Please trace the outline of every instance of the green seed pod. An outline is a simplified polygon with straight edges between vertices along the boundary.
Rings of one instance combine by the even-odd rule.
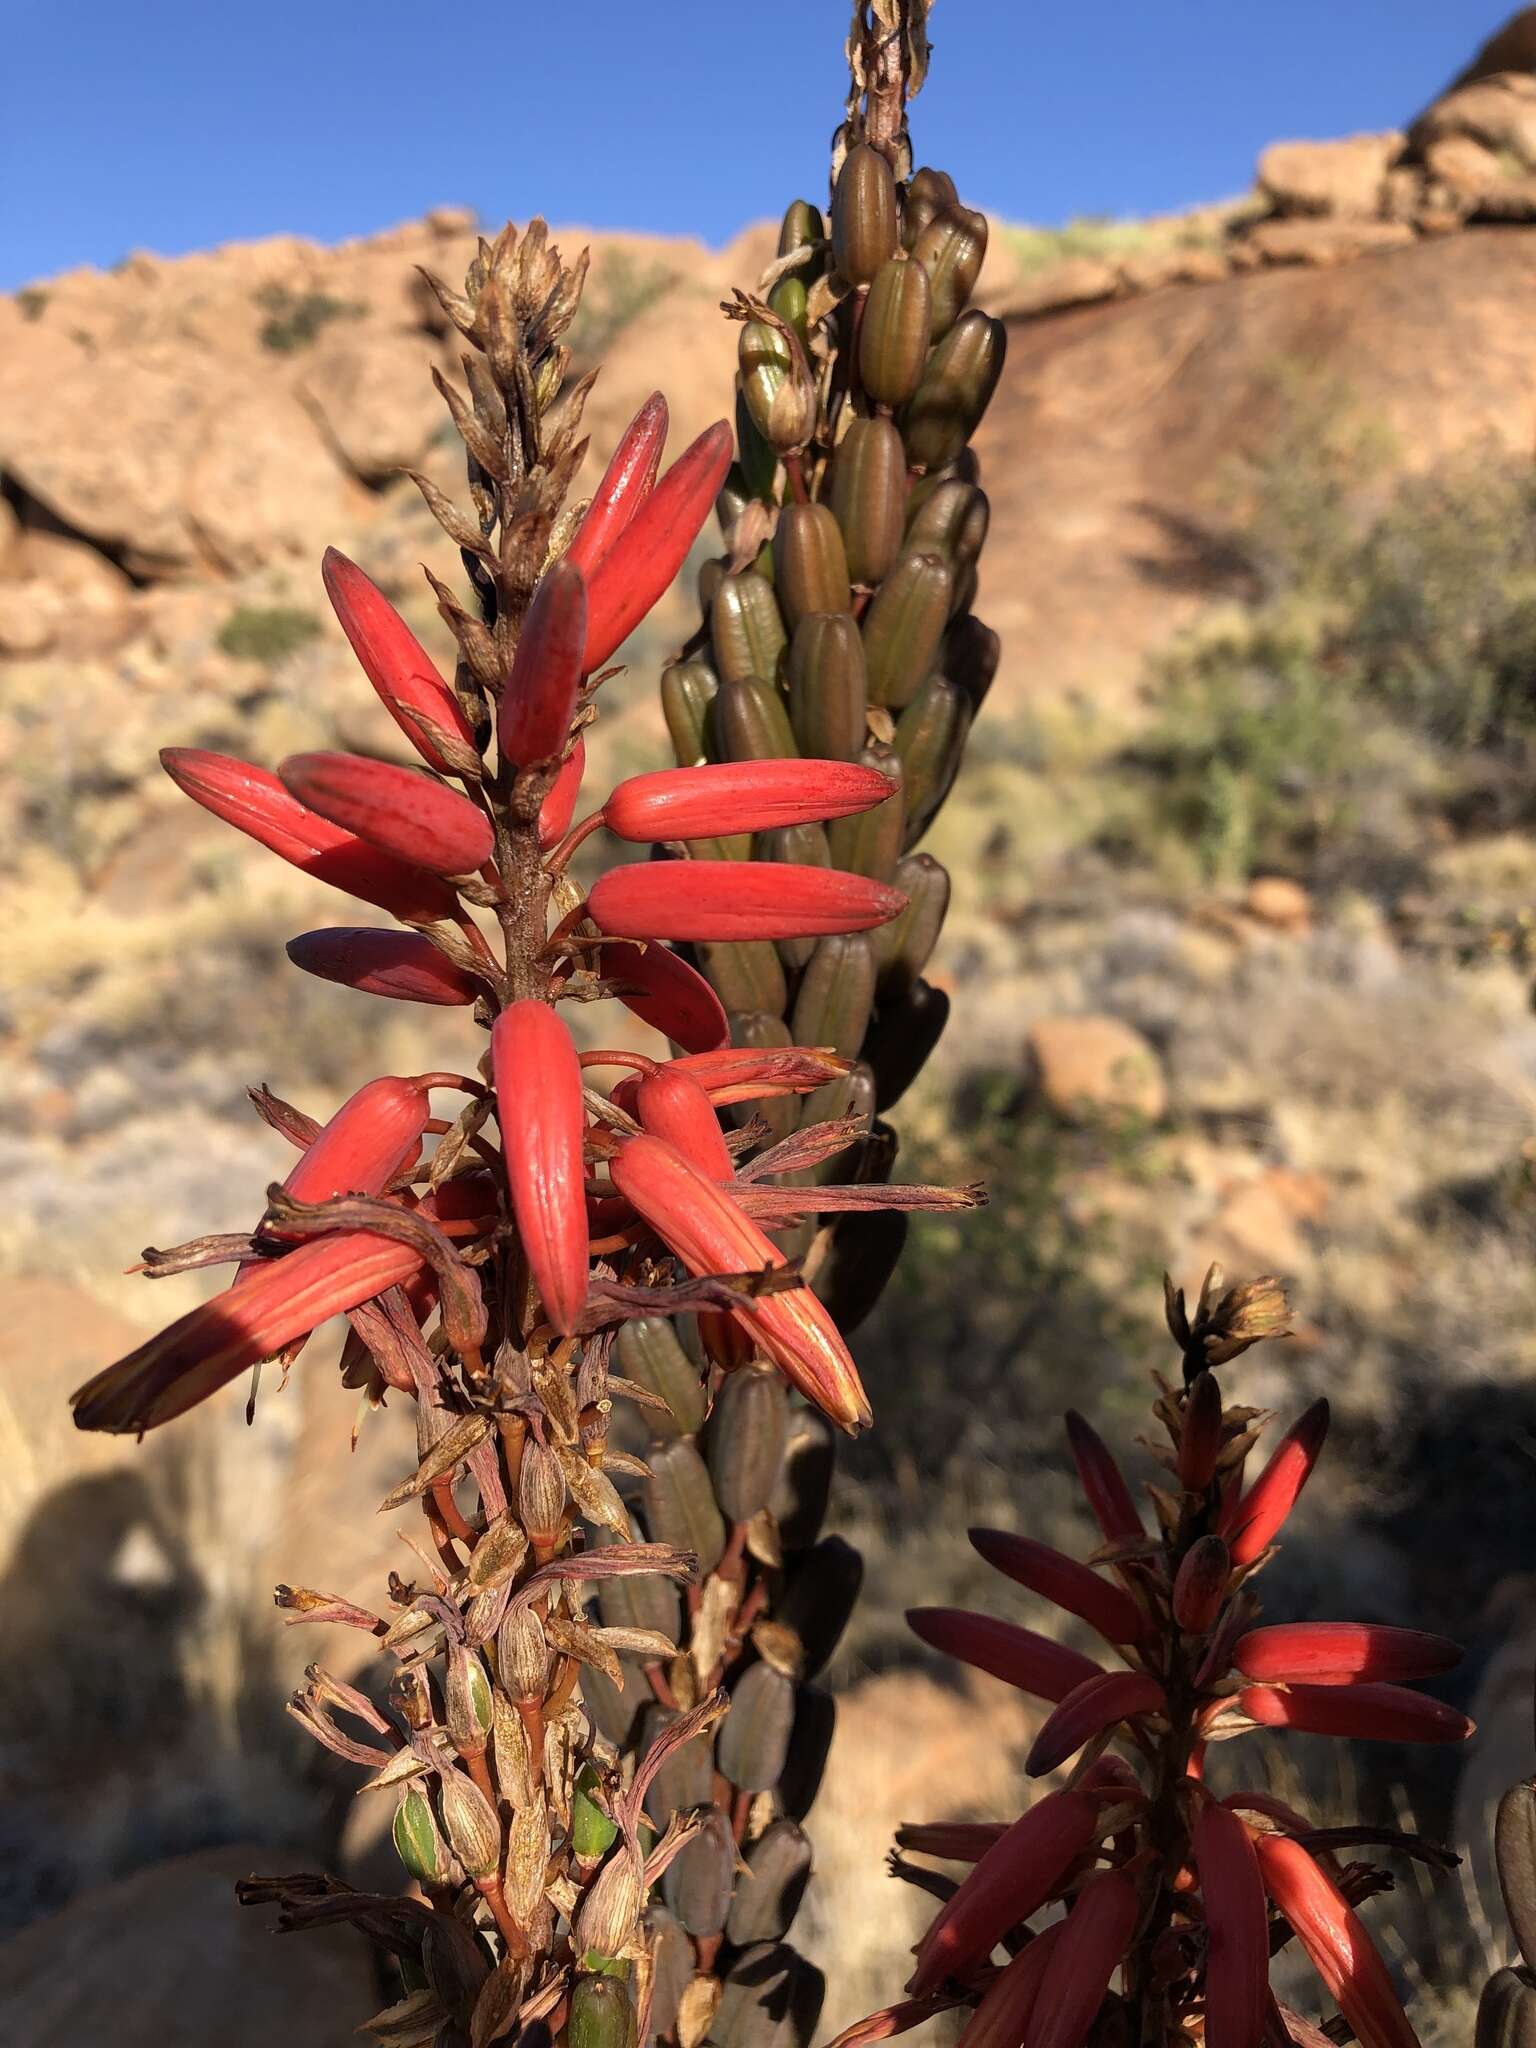
[[[647,1791],[644,1807],[659,1830],[664,1828],[672,1812],[686,1813],[710,1804],[713,1794],[714,1768],[713,1743],[708,1732],[689,1741],[673,1752],[660,1768]],[[654,1706],[647,1710],[641,1748],[648,1749],[679,1717],[676,1711]]]
[[[605,1855],[619,1833],[618,1825],[598,1802],[596,1795],[600,1787],[599,1774],[589,1762],[582,1767],[573,1790],[571,1832],[572,1847],[582,1863],[593,1864]]]
[[[951,571],[939,556],[919,553],[903,555],[872,598],[862,624],[869,702],[900,710],[915,696],[935,664],[948,617],[952,585]]]
[[[755,424],[742,389],[738,386],[735,407],[736,442],[739,453],[738,465],[742,480],[751,497],[770,503],[774,500],[778,477],[778,458]]]
[[[632,2048],[635,2020],[630,1987],[628,1981],[609,1974],[578,1975],[572,1987],[566,2034],[567,2048]]]
[[[960,767],[973,716],[968,696],[941,674],[933,673],[901,714],[893,744],[904,769],[906,810],[903,850],[908,850],[922,837],[948,795]]]
[[[682,1347],[669,1317],[641,1317],[621,1323],[614,1347],[618,1372],[667,1402],[667,1412],[647,1408],[643,1412],[646,1425],[654,1435],[688,1435],[697,1430],[705,1417],[707,1398],[698,1367]]]
[[[672,2035],[683,1994],[694,1975],[694,1952],[692,1944],[679,1922],[658,1903],[652,1906],[647,1917],[652,1950],[653,1982],[650,2022],[652,2038]]]
[[[426,1886],[444,1886],[451,1880],[451,1860],[440,1833],[427,1794],[413,1781],[403,1788],[392,1825],[392,1839],[403,1866],[414,1879]]]
[[[722,1932],[731,1902],[735,1864],[735,1846],[727,1816],[717,1810],[707,1815],[700,1829],[667,1870],[662,1881],[665,1904],[689,1934],[700,1940]]]
[[[877,999],[887,1006],[901,998],[921,975],[932,954],[942,930],[950,898],[950,880],[947,870],[928,853],[909,853],[899,862],[893,882],[908,898],[907,907],[896,919],[873,934],[877,968]]]
[[[929,273],[921,262],[893,257],[882,266],[870,287],[859,330],[859,370],[866,392],[878,404],[893,408],[906,402],[917,388],[930,346],[932,313]]]
[[[866,738],[866,682],[863,644],[857,623],[846,613],[812,615],[799,620],[788,653],[789,713],[793,734],[807,758],[856,760]]]
[[[1515,1966],[1499,1969],[1485,1985],[1477,2012],[1474,2048],[1536,2048],[1536,1979],[1528,1968]]]
[[[786,1385],[776,1370],[747,1366],[729,1375],[721,1388],[709,1420],[706,1445],[708,1467],[719,1505],[728,1522],[749,1522],[771,1499],[783,1458],[788,1429],[789,1409]]]
[[[790,632],[809,614],[848,612],[851,602],[849,574],[840,527],[830,508],[822,504],[788,504],[782,509],[772,542],[777,600]],[[776,674],[776,668],[760,665],[752,672],[766,676]]]
[[[931,285],[931,340],[938,343],[951,329],[967,305],[981,270],[987,247],[988,229],[985,215],[956,204],[937,214],[922,230],[912,245],[912,260],[926,271]]]
[[[883,1111],[895,1105],[917,1076],[937,1044],[948,1018],[951,1003],[946,993],[919,978],[900,1001],[878,1012],[863,1050],[875,1074],[878,1107]]]
[[[901,429],[910,464],[930,470],[954,461],[978,426],[1000,377],[1006,349],[1006,331],[1001,322],[976,310],[963,315],[935,347],[918,388],[902,413]]]
[[[955,582],[950,609],[951,619],[967,613],[973,605],[979,589],[979,570],[975,561],[957,563]]]
[[[819,209],[806,200],[796,200],[787,208],[782,221],[777,253],[781,259],[804,247],[825,243],[827,239],[825,221]],[[825,261],[824,254],[792,274],[809,282],[819,275]]]
[[[788,1582],[774,1618],[795,1633],[804,1653],[803,1676],[813,1679],[830,1659],[849,1622],[862,1585],[864,1566],[859,1552],[836,1535],[823,1538],[807,1553]]]
[[[756,834],[752,854],[759,860],[825,868],[832,865],[826,830],[820,824],[804,824],[775,828]],[[815,951],[815,938],[797,938],[775,941],[780,957],[790,972],[799,973]]]
[[[814,1802],[821,1785],[835,1729],[836,1707],[830,1695],[814,1684],[802,1684],[795,1688],[794,1721],[784,1768],[777,1785],[778,1801],[786,1816],[803,1822]],[[860,1215],[893,1215],[904,1222],[906,1217],[899,1211],[864,1212]]]
[[[867,933],[825,936],[818,943],[796,995],[790,1026],[795,1044],[832,1047],[844,1057],[852,1057],[861,1047],[873,1006],[875,982],[874,953]]]
[[[957,567],[975,562],[984,544],[990,517],[989,501],[980,487],[957,478],[944,478],[910,511],[904,541],[907,550],[939,553]]]
[[[847,1334],[858,1328],[875,1306],[896,1269],[907,1238],[908,1218],[899,1211],[864,1211],[838,1216],[820,1235],[805,1263],[815,1291],[841,1331]]]
[[[653,1449],[650,1458],[651,1474],[644,1484],[645,1518],[655,1540],[699,1553],[701,1577],[714,1569],[725,1549],[726,1532],[704,1463],[691,1442],[681,1438]]]
[[[740,386],[748,414],[766,446],[778,456],[802,447],[815,427],[816,393],[785,334],[764,322],[752,321],[743,326],[737,350]]]
[[[947,209],[959,205],[958,190],[949,174],[922,166],[915,171],[907,186],[903,206],[903,242],[910,250],[918,236],[933,218]]]
[[[868,285],[897,246],[898,214],[895,184],[889,163],[881,153],[864,142],[849,148],[837,176],[831,208],[831,239],[833,264],[838,273],[853,286]]]
[[[794,1821],[774,1821],[747,1853],[745,1873],[739,1877],[727,1924],[727,1938],[737,1947],[780,1940],[788,1931],[804,1895],[812,1867],[812,1844],[805,1833]]]
[[[1526,1964],[1536,1970],[1536,1784],[1526,1782],[1512,1787],[1501,1798],[1497,1811],[1494,1839],[1497,1873],[1509,1923]]]
[[[620,1658],[621,1671],[625,1681],[622,1690],[594,1666],[581,1666],[579,1685],[584,1707],[599,1732],[619,1750],[631,1749],[638,1734],[642,1712],[650,1696],[649,1688],[640,1667],[631,1660]]]
[[[830,504],[842,533],[850,577],[861,587],[875,586],[885,576],[901,549],[907,490],[906,454],[899,432],[887,417],[854,420],[839,442],[831,465]]]
[[[773,587],[752,569],[723,577],[710,604],[710,628],[716,669],[723,685],[747,678],[766,678],[771,682],[777,673],[779,659],[788,639]]]
[[[773,943],[764,939],[746,941],[701,943],[696,949],[697,963],[729,1012],[758,1013],[781,1017],[788,1005],[788,991],[782,963]]]
[[[720,1770],[732,1784],[752,1793],[773,1790],[783,1769],[795,1714],[795,1690],[792,1681],[764,1661],[750,1666],[732,1688],[731,1707],[718,1731],[717,1756]]]
[[[775,1049],[793,1044],[793,1040],[781,1010],[772,1013],[749,1010],[732,1013],[729,1018],[731,1043],[739,1048]],[[793,1096],[770,1097],[738,1105],[727,1111],[728,1117],[739,1126],[757,1118],[766,1124],[775,1140],[786,1136],[797,1126],[800,1102]]]
[[[974,711],[979,710],[993,682],[1000,662],[1001,643],[997,633],[970,614],[955,619],[947,630],[940,658],[941,673],[965,691]]]
[[[713,703],[707,736],[713,759],[738,762],[796,757],[798,751],[784,701],[777,689],[756,672],[723,680]],[[766,591],[766,586],[749,574],[749,578]]]
[[[697,658],[669,663],[661,676],[662,706],[675,757],[680,766],[697,765],[706,758],[705,734],[709,708],[718,689],[718,677],[708,663]]]
[[[717,496],[714,509],[722,537],[727,543],[736,523],[752,498],[741,463],[737,462],[732,464]]]
[[[814,1543],[827,1510],[835,1466],[836,1440],[831,1423],[817,1411],[799,1407],[792,1415],[783,1463],[770,1505],[786,1554]]]
[[[718,588],[726,572],[725,558],[709,558],[701,564],[697,579],[697,594],[701,611],[707,616]]]
[[[901,852],[905,826],[904,769],[899,755],[883,745],[866,746],[859,757],[863,765],[880,769],[891,786],[892,796],[867,811],[834,820],[828,828],[828,841],[833,867],[863,874],[883,882],[890,880]]]
[[[807,286],[799,274],[792,274],[780,279],[769,293],[768,302],[772,310],[793,327],[804,347],[808,338],[808,319]]]
[[[709,2029],[710,2048],[810,2048],[819,2021],[825,1990],[824,1976],[786,1944],[757,1944],[738,1955],[725,1975],[720,2002]]]

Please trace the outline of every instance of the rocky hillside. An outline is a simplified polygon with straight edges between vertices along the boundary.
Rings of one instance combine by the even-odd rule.
[[[918,1231],[904,1286],[863,1344],[881,1425],[841,1509],[875,1559],[825,1825],[840,1899],[871,1887],[858,1921],[889,1926],[871,1835],[943,1772],[954,1719],[930,1680],[905,1673],[904,1605],[965,1590],[958,1501],[1073,1539],[1050,1412],[1068,1397],[1124,1422],[1151,1359],[1157,1270],[1279,1270],[1297,1286],[1300,1337],[1252,1367],[1251,1396],[1289,1411],[1326,1386],[1342,1419],[1336,1472],[1287,1562],[1290,1602],[1343,1570],[1359,1612],[1472,1634],[1485,1661],[1529,1604],[1518,1575],[1536,1556],[1524,1481],[1536,1352],[1536,1046],[1529,676],[1536,671],[1536,77],[1476,71],[1403,132],[1267,151],[1252,199],[1175,220],[995,232],[979,297],[1009,316],[1009,364],[980,444],[994,520],[979,608],[1004,634],[1005,666],[936,850],[958,877],[941,969],[960,998],[942,1079],[901,1111],[921,1164],[995,1184],[985,1218]],[[330,541],[368,565],[431,643],[438,628],[417,564],[456,570],[401,468],[448,476],[434,366],[452,375],[452,348],[415,267],[462,272],[473,223],[447,212],[334,250],[285,239],[53,278],[0,302],[0,1162],[11,1197],[0,1216],[0,1599],[9,1651],[0,1680],[0,1936],[0,2031],[44,2044],[100,2029],[112,2004],[33,2006],[109,1928],[152,1927],[239,1864],[325,1855],[361,1882],[378,1866],[379,1826],[289,1741],[277,1702],[316,1647],[268,1623],[265,1590],[279,1578],[362,1595],[389,1561],[373,1507],[401,1457],[386,1416],[345,1456],[353,1412],[315,1353],[246,1433],[233,1397],[144,1448],[72,1433],[62,1397],[88,1370],[193,1298],[193,1283],[123,1277],[141,1245],[240,1226],[279,1161],[242,1094],[258,1078],[322,1111],[371,1069],[453,1065],[464,1025],[297,984],[280,942],[335,907],[173,796],[154,760],[169,740],[275,757],[307,745],[391,743],[323,605],[315,562]],[[603,370],[587,414],[599,450],[655,384],[668,390],[678,444],[728,407],[733,348],[714,302],[761,271],[773,237],[754,227],[728,248],[599,236],[578,348]],[[655,659],[688,618],[686,592],[633,657],[602,740],[610,762],[656,759]],[[881,1992],[844,1940],[849,1915],[822,1930],[844,2021]],[[998,1803],[1026,1728],[995,1688],[975,1703],[993,1721]],[[1496,1751],[1462,1811],[1525,1765]],[[1434,1777],[1409,1789],[1448,1823],[1453,1788]]]

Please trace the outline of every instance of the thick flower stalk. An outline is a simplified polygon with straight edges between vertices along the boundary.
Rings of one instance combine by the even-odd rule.
[[[777,1318],[802,1358],[816,1342],[801,1310],[815,1299],[844,1336],[873,1308],[903,1249],[907,1215],[892,1207],[843,1210],[816,1193],[833,1180],[878,1189],[894,1172],[898,1140],[888,1116],[934,1050],[949,1013],[948,994],[923,978],[949,906],[950,878],[923,842],[957,775],[967,735],[997,667],[998,639],[971,611],[989,510],[970,443],[1003,364],[1003,327],[968,303],[986,247],[985,217],[962,206],[947,174],[913,165],[905,108],[926,71],[925,7],[887,1],[855,9],[849,47],[853,82],[824,207],[798,199],[785,212],[775,262],[725,309],[739,332],[735,457],[716,504],[723,549],[700,571],[701,624],[662,677],[662,701],[677,762],[699,795],[649,809],[648,829],[691,847],[698,912],[762,861],[792,864],[779,900],[802,913],[797,931],[744,923],[723,942],[701,928],[670,927],[719,998],[738,1048],[829,1044],[848,1066],[813,1094],[739,1106],[735,1121],[765,1120],[786,1145],[829,1117],[846,1121],[844,1148],[803,1163],[804,1210],[771,1252],[801,1259],[815,1294],[768,1298],[748,1336],[806,1394],[771,1325]],[[761,1665],[747,1673],[762,1734],[742,1871],[702,1840],[679,1861],[668,1898],[717,1982],[695,1985],[681,2031],[690,2036],[774,1942],[785,1973],[803,1969],[785,1939],[804,1879],[807,1724],[824,1754],[833,1708],[813,1683],[849,1617],[862,1567],[846,1542],[820,1534],[834,1444],[820,1419],[785,1403],[759,1369],[707,1423],[688,1409],[655,1418],[653,1531],[705,1527],[740,1593]],[[754,823],[729,792],[775,782],[791,799],[809,759],[881,778],[881,803]],[[702,1766],[688,1779],[665,1777],[683,1812],[704,1801],[740,1832],[739,1776]],[[679,1370],[669,1331],[624,1337],[626,1370],[662,1385]],[[707,1594],[683,1628],[695,1685],[718,1676],[716,1609]],[[745,1320],[704,1319],[702,1341],[721,1372],[736,1365]],[[599,914],[624,917],[646,878],[631,868],[599,884]],[[717,1733],[717,1760],[739,1741],[740,1709]],[[861,877],[870,914],[850,914],[848,873]],[[890,889],[906,906],[883,924],[872,915]],[[806,911],[824,901],[834,913],[814,934]]]
[[[1257,1340],[1283,1332],[1284,1298],[1268,1279],[1225,1292],[1214,1268],[1192,1318],[1170,1288],[1168,1324],[1184,1358],[1180,1384],[1159,1378],[1153,1417],[1167,1445],[1146,1522],[1106,1444],[1080,1415],[1067,1417],[1069,1450],[1103,1543],[1085,1563],[1007,1531],[972,1530],[972,1544],[996,1570],[1089,1626],[1104,1646],[1090,1657],[1009,1621],[958,1610],[915,1610],[908,1619],[923,1642],[1018,1687],[1050,1708],[1025,1762],[1031,1777],[1061,1777],[1012,1823],[918,1823],[901,1829],[893,1869],[941,1901],[899,2003],[846,2031],[837,2048],[887,2038],[946,2010],[965,2010],[964,2048],[1080,2048],[1087,2042],[1158,2048],[1201,2039],[1211,2048],[1269,2048],[1328,2036],[1278,2004],[1269,1984],[1270,1959],[1294,1939],[1361,2048],[1412,2048],[1417,2037],[1359,1908],[1393,1880],[1351,1850],[1386,1846],[1445,1868],[1457,1860],[1415,1837],[1364,1827],[1318,1827],[1263,1789],[1217,1792],[1205,1775],[1211,1746],[1270,1727],[1397,1742],[1458,1743],[1474,1732],[1466,1716],[1415,1687],[1459,1661],[1455,1643],[1417,1630],[1338,1621],[1263,1626],[1257,1581],[1324,1445],[1328,1404],[1319,1400],[1287,1431],[1256,1475],[1248,1467],[1265,1419],[1256,1409],[1225,1405],[1215,1372]],[[957,1880],[906,1859],[916,1856],[970,1866]]]
[[[722,422],[663,468],[667,406],[655,395],[625,433],[590,504],[568,507],[588,381],[562,390],[584,265],[566,267],[539,222],[481,245],[462,292],[431,280],[465,344],[463,388],[437,380],[469,455],[469,511],[416,480],[462,557],[471,599],[431,579],[460,658],[446,678],[363,570],[332,551],[322,573],[341,628],[417,760],[312,752],[267,768],[198,750],[168,749],[164,766],[185,794],[274,853],[397,921],[326,927],[290,943],[293,964],[368,997],[468,1007],[489,1034],[477,1071],[379,1077],[321,1121],[261,1090],[256,1109],[301,1155],[249,1232],[144,1254],[150,1276],[227,1263],[231,1284],[92,1378],[73,1398],[80,1427],[142,1434],[274,1358],[289,1368],[322,1322],[348,1318],[341,1373],[368,1406],[414,1400],[419,1462],[382,1505],[424,1515],[420,1573],[373,1611],[310,1589],[278,1590],[289,1620],[358,1628],[396,1665],[382,1702],[313,1667],[289,1710],[397,1805],[393,1839],[419,1897],[366,1898],[324,1879],[251,1885],[293,1927],[353,1921],[397,1957],[401,1996],[370,2024],[382,2040],[488,2044],[539,2025],[590,2048],[673,2030],[690,1983],[708,1975],[718,1940],[656,1942],[644,1918],[652,1887],[779,1854],[786,1836],[747,1828],[791,1738],[787,1693],[742,1557],[769,1557],[793,1384],[799,1420],[856,1431],[871,1407],[837,1324],[778,1242],[810,1213],[968,1206],[972,1192],[802,1183],[853,1135],[833,1107],[778,1143],[759,1120],[725,1132],[720,1111],[773,1112],[845,1081],[851,1059],[824,1040],[734,1045],[717,991],[672,942],[768,945],[881,929],[906,912],[904,892],[865,870],[693,858],[683,839],[823,826],[883,805],[889,786],[875,765],[832,757],[638,775],[580,816],[586,733],[621,643],[675,576],[722,486],[732,447]],[[614,1403],[708,1427],[710,1463],[731,1504],[728,1536],[690,1494],[692,1434],[647,1463],[620,1446]],[[655,1043],[579,1047],[568,1024],[572,1004],[628,1007]],[[730,1787],[726,1811],[672,1796],[730,1709],[716,1764]],[[628,859],[583,892],[569,869],[574,848],[602,830]],[[774,1972],[737,1982],[736,2005],[749,2016],[779,1996]],[[673,1319],[698,1317],[709,1347],[691,1355]],[[621,1736],[649,1700],[644,1741],[621,1760]],[[692,1638],[679,1645],[685,1584]]]

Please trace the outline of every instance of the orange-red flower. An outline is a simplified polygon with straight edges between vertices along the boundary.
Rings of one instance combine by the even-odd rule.
[[[795,758],[730,762],[677,768],[638,775],[616,785],[602,809],[607,828],[620,838],[640,843],[705,838],[829,820],[874,808],[891,797],[891,783],[880,770],[856,763]]]
[[[378,759],[331,751],[293,755],[280,764],[279,775],[285,787],[310,810],[401,859],[446,876],[471,874],[490,858],[494,843],[491,821],[472,801],[428,775]]]
[[[608,661],[671,584],[713,505],[733,455],[733,436],[723,420],[703,432],[643,498],[626,524],[606,541],[588,576],[587,640],[581,668],[589,675]]]
[[[1302,1845],[1281,1835],[1261,1835],[1255,1845],[1266,1890],[1295,1933],[1310,1961],[1364,2048],[1419,2048],[1417,2037],[1401,2005],[1384,1964],[1367,1931],[1334,1882]]]
[[[551,566],[540,580],[522,627],[510,674],[500,696],[497,717],[498,743],[503,760],[520,768],[557,758],[565,748],[582,677],[588,606],[586,582],[579,567],[566,556]]]
[[[576,532],[562,557],[589,576],[634,518],[654,487],[668,430],[669,414],[665,397],[658,390],[647,398],[622,436]]]
[[[397,611],[358,566],[333,547],[323,557],[322,576],[330,602],[362,668],[387,709],[427,763],[441,773],[453,768],[435,735],[447,735],[449,742],[474,754],[473,733],[455,695]]]
[[[802,937],[866,930],[888,922],[904,910],[907,898],[900,891],[862,875],[783,862],[693,860],[639,863],[607,871],[591,889],[588,913],[604,932],[616,937],[701,942]]]
[[[449,960],[431,941],[416,934],[363,927],[332,927],[301,934],[286,943],[286,952],[292,963],[307,972],[355,990],[392,999],[448,1006],[472,1004],[481,992],[477,983]]]
[[[554,1010],[543,1002],[526,998],[501,1012],[492,1029],[492,1063],[509,1189],[520,1239],[549,1320],[564,1336],[575,1333],[586,1299],[588,1279],[588,1232],[583,1175],[583,1149],[586,1123],[579,1058],[567,1027]]]
[[[1237,1814],[1209,1800],[1202,1804],[1192,1832],[1192,1844],[1205,1914],[1207,1936],[1204,2004],[1205,2038],[1210,2048],[1261,2048],[1268,2006],[1269,1937],[1265,1895],[1252,1837]]]

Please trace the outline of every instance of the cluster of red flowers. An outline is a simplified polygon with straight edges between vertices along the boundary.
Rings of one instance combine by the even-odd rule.
[[[1037,1777],[1075,1761],[1066,1779],[1011,1824],[949,1823],[903,1827],[898,1849],[975,1866],[959,1884],[898,1860],[897,1869],[945,1901],[918,1947],[906,2001],[848,2030],[838,2048],[885,2038],[952,2006],[973,2006],[963,2048],[1079,2048],[1088,2041],[1203,2039],[1209,2048],[1268,2048],[1314,2035],[1279,2006],[1269,1986],[1270,1956],[1294,1934],[1363,2048],[1412,2048],[1416,2036],[1356,1907],[1387,1881],[1369,1865],[1340,1863],[1339,1848],[1383,1838],[1369,1829],[1321,1829],[1263,1789],[1216,1794],[1204,1782],[1208,1746],[1260,1726],[1406,1742],[1460,1742],[1473,1731],[1465,1715],[1403,1683],[1447,1672],[1461,1654],[1446,1638],[1403,1628],[1339,1622],[1260,1626],[1253,1581],[1317,1460],[1329,1425],[1325,1400],[1301,1415],[1252,1484],[1242,1482],[1256,1411],[1225,1408],[1213,1373],[1200,1370],[1186,1390],[1163,1387],[1157,1413],[1169,1432],[1177,1492],[1152,1489],[1161,1528],[1149,1534],[1113,1455],[1081,1415],[1066,1418],[1072,1457],[1104,1544],[1086,1564],[1023,1536],[978,1528],[970,1540],[992,1567],[1092,1628],[1120,1657],[1112,1668],[1032,1630],[981,1613],[925,1608],[908,1617],[922,1641],[1051,1704],[1025,1766]],[[1405,1836],[1398,1847],[1454,1862]],[[1050,1908],[1066,1908],[1032,1932],[1027,1923]]]
[[[355,564],[328,553],[325,586],[359,663],[425,767],[332,752],[298,755],[272,772],[216,753],[169,748],[163,765],[186,795],[300,869],[395,917],[398,928],[332,927],[293,939],[288,955],[302,969],[379,997],[473,1007],[491,1029],[482,1076],[383,1077],[359,1089],[323,1127],[267,1095],[257,1106],[304,1153],[249,1240],[204,1240],[151,1271],[238,1259],[235,1284],[96,1376],[74,1398],[81,1427],[140,1432],[182,1412],[252,1365],[293,1352],[322,1321],[403,1287],[420,1324],[438,1307],[446,1336],[474,1377],[488,1324],[475,1269],[494,1253],[519,1257],[523,1297],[501,1328],[528,1346],[584,1338],[632,1314],[666,1312],[672,1260],[715,1291],[669,1290],[680,1304],[716,1303],[705,1319],[723,1356],[743,1356],[730,1323],[845,1430],[867,1424],[870,1410],[849,1352],[816,1295],[795,1280],[768,1230],[838,1207],[918,1206],[918,1191],[765,1186],[835,1153],[852,1132],[812,1127],[741,1171],[716,1114],[722,1105],[813,1090],[847,1071],[848,1061],[817,1049],[732,1047],[719,997],[671,943],[786,939],[871,929],[901,912],[902,893],[862,875],[784,862],[654,858],[609,869],[583,898],[567,874],[573,848],[600,826],[631,845],[680,854],[690,841],[833,819],[877,806],[890,795],[886,777],[863,763],[804,759],[693,766],[631,777],[575,824],[593,696],[615,651],[673,580],[714,501],[733,452],[725,423],[710,428],[658,479],[668,410],[656,394],[628,428],[577,531],[538,579],[495,710],[496,751],[399,615]],[[555,1004],[611,996],[672,1041],[675,1057],[579,1050]],[[452,1124],[431,1116],[430,1092],[462,1090],[470,1105]],[[587,1069],[605,1065],[628,1072],[610,1098],[587,1086]],[[616,1282],[615,1253],[653,1296],[645,1310]],[[482,1134],[494,1114],[500,1147]]]

